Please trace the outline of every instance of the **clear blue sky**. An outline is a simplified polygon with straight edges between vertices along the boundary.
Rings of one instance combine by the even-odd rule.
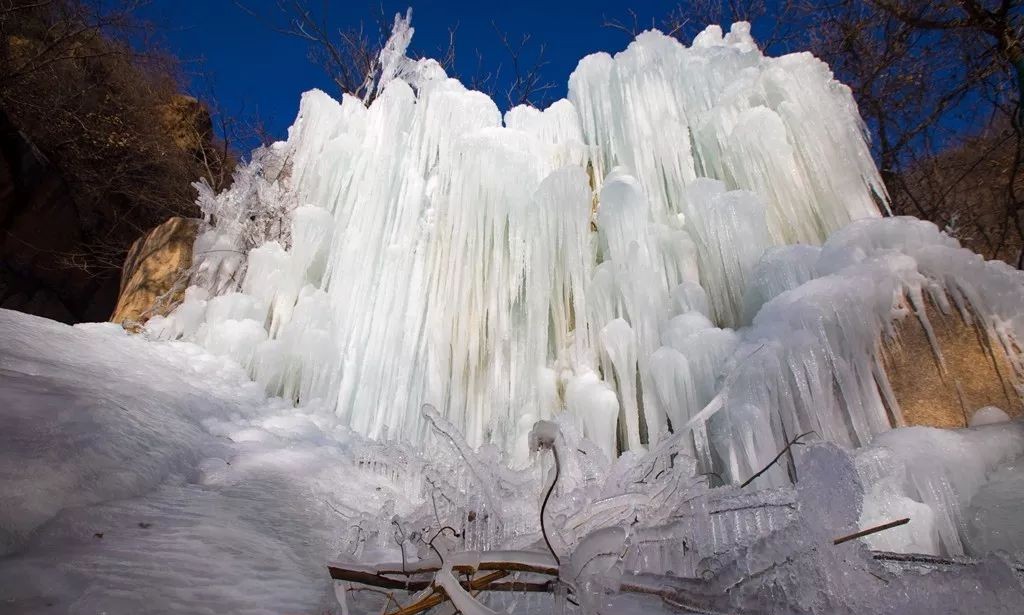
[[[306,43],[274,31],[268,24],[244,12],[231,0],[155,0],[140,13],[143,18],[157,23],[164,46],[183,61],[192,93],[206,99],[211,85],[222,111],[233,117],[258,115],[272,134],[283,138],[296,112],[300,93],[315,86],[337,95],[323,71],[308,60]],[[601,27],[606,17],[631,20],[627,12],[631,7],[645,25],[669,12],[679,0],[659,0],[628,2],[621,0],[522,0],[502,4],[479,0],[400,0],[331,0],[331,22],[339,28],[372,21],[382,5],[389,15],[413,6],[414,49],[430,56],[447,44],[449,27],[457,26],[457,70],[465,75],[476,70],[478,49],[489,69],[509,60],[491,25],[492,21],[517,42],[525,32],[547,45],[546,79],[556,84],[555,98],[564,96],[568,77],[580,58],[595,51],[620,51],[629,41],[623,32]],[[254,11],[278,17],[275,0],[240,0]]]

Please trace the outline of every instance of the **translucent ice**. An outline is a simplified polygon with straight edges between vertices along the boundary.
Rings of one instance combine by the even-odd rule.
[[[1019,272],[970,254],[928,222],[878,216],[885,196],[848,89],[835,82],[826,66],[805,53],[769,59],[758,50],[745,24],[705,30],[689,48],[655,31],[641,34],[623,53],[584,57],[570,79],[569,97],[543,110],[519,106],[502,115],[492,100],[445,77],[437,66],[400,58],[412,28],[400,17],[370,106],[350,96],[337,103],[321,92],[306,93],[288,140],[258,152],[223,195],[202,191],[200,203],[212,226],[197,242],[196,286],[176,313],[150,323],[153,335],[191,340],[240,363],[269,392],[298,405],[321,404],[358,433],[422,444],[432,431],[419,409],[429,403],[473,448],[491,444],[521,465],[529,463],[528,434],[534,422],[568,414],[576,428],[609,458],[678,441],[706,473],[740,484],[762,469],[794,438],[806,433],[846,447],[863,447],[904,422],[878,350],[900,318],[918,318],[934,343],[925,303],[975,322],[1023,370],[1016,333],[1024,323],[1024,280]],[[780,464],[757,476],[757,488],[792,482],[794,471]]]
[[[203,188],[200,203],[212,227],[197,240],[196,282],[209,296],[192,291],[179,311],[149,328],[163,337],[191,339],[239,362],[269,391],[299,403],[320,398],[358,432],[419,442],[428,433],[418,408],[429,401],[474,443],[522,448],[525,425],[570,406],[611,454],[607,425],[613,406],[602,390],[615,391],[623,444],[631,449],[654,444],[671,425],[694,415],[715,393],[733,333],[716,333],[715,326],[743,326],[762,303],[808,276],[781,276],[777,283],[756,262],[769,247],[795,241],[817,243],[847,221],[877,214],[876,199],[884,198],[848,89],[834,82],[826,67],[806,54],[767,59],[740,23],[726,37],[712,27],[689,48],[657,32],[644,33],[621,54],[585,57],[570,79],[569,97],[544,110],[517,106],[502,117],[493,101],[445,76],[437,64],[404,57],[413,32],[408,16],[396,18],[394,35],[380,56],[378,78],[367,89],[373,103],[346,96],[339,104],[319,91],[306,93],[288,140],[258,152],[221,196]],[[237,291],[249,298],[215,306],[202,301]],[[711,319],[702,333],[693,329],[699,313]],[[581,388],[589,373],[605,383]],[[671,370],[653,364],[670,356]]]

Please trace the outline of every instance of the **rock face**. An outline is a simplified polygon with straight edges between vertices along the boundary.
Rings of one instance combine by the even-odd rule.
[[[72,191],[61,172],[0,109],[0,307],[26,312],[68,323],[105,319],[117,293],[117,279],[113,276],[96,275],[69,262],[68,255],[82,250],[83,232],[86,223],[72,196]]]
[[[161,107],[160,112],[162,123],[167,134],[181,150],[191,152],[199,152],[211,146],[213,131],[211,115],[207,107],[196,98],[182,94],[175,96],[166,104]]]
[[[188,271],[192,263],[192,251],[199,225],[199,220],[174,216],[133,243],[125,262],[122,273],[120,291],[114,312],[110,320],[130,328],[155,315],[165,315],[180,302],[188,282]]]
[[[966,427],[970,417],[977,409],[987,406],[998,406],[1012,418],[1022,415],[1022,401],[1014,386],[1014,374],[1005,352],[997,342],[989,340],[985,331],[965,322],[958,313],[947,315],[929,304],[927,311],[941,352],[944,369],[933,351],[923,327],[915,316],[907,316],[897,326],[897,338],[886,342],[884,351],[885,367],[906,424],[950,428]]]
[[[14,114],[0,107],[0,306],[69,323],[107,320],[118,298],[119,269],[124,251],[139,232],[173,215],[197,214],[191,182],[202,176],[230,177],[225,150],[214,148],[211,118],[205,106],[194,98],[177,94],[158,109],[149,149],[125,145],[125,157],[133,162],[132,173],[123,172],[121,183],[132,188],[127,192],[119,188],[104,192],[104,177],[120,173],[120,158],[104,158],[101,151],[89,167],[67,157],[31,129],[35,125],[16,120]],[[122,179],[126,174],[148,179],[150,183],[135,183]],[[96,126],[91,127],[100,139],[114,138]]]

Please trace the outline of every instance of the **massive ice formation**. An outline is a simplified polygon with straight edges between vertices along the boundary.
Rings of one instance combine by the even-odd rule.
[[[376,558],[429,568],[462,613],[495,613],[463,591],[451,569],[490,557],[525,557],[557,571],[556,593],[479,599],[507,612],[568,612],[568,590],[584,612],[659,612],[630,592],[662,597],[676,611],[747,613],[1020,613],[1024,566],[991,551],[1024,552],[1019,500],[1024,485],[1024,424],[991,407],[975,413],[970,430],[905,428],[877,349],[897,318],[919,318],[931,336],[925,305],[974,321],[1022,372],[1019,333],[1024,327],[1024,274],[969,253],[929,222],[878,216],[884,197],[850,94],[809,54],[765,58],[743,25],[708,29],[688,48],[654,31],[616,55],[584,58],[570,80],[569,97],[543,110],[517,106],[502,116],[492,100],[448,78],[435,62],[404,57],[413,29],[400,18],[364,100],[307,92],[288,140],[256,152],[225,193],[200,192],[209,227],[197,240],[193,286],[172,316],[150,320],[148,334],[200,343],[147,342],[108,325],[71,328],[0,309],[0,493],[16,495],[0,503],[0,603],[19,611],[326,612],[334,596],[322,563],[331,556],[369,567]],[[857,541],[838,541],[861,529],[908,516],[911,522]],[[346,612],[382,612],[378,602],[355,603]],[[868,550],[915,552],[911,558]]]
[[[913,312],[928,328],[924,300],[975,319],[1016,358],[1012,333],[1021,323],[1022,274],[967,253],[930,223],[878,216],[885,198],[852,97],[821,62],[807,54],[765,58],[740,22],[726,35],[711,26],[688,47],[655,31],[642,34],[621,54],[584,57],[570,79],[568,97],[543,110],[519,106],[502,115],[491,99],[447,77],[436,63],[403,58],[411,28],[399,19],[371,105],[348,95],[339,103],[317,90],[306,94],[288,140],[259,151],[219,196],[204,190],[200,202],[212,226],[196,241],[198,268],[186,301],[170,318],[150,321],[150,332],[194,340],[241,363],[269,392],[300,404],[323,403],[360,433],[421,442],[429,431],[420,409],[429,403],[476,447],[487,442],[523,457],[532,423],[565,411],[606,454],[655,446],[670,432],[684,435],[702,470],[739,483],[766,464],[789,439],[806,431],[844,446],[867,446],[875,435],[901,423],[899,408],[880,365],[877,344],[896,318]],[[789,482],[783,466],[758,479],[763,486]]]

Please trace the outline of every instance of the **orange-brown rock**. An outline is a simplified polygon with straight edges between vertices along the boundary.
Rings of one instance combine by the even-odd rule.
[[[165,315],[181,301],[188,281],[188,272],[192,262],[192,249],[200,221],[194,219],[174,217],[152,230],[133,244],[126,259],[122,272],[120,293],[111,321],[132,327],[155,315]]]
[[[963,428],[974,411],[985,406],[997,406],[1013,417],[1022,415],[1022,401],[1014,387],[1014,374],[1005,352],[997,340],[990,340],[984,330],[965,322],[959,313],[945,314],[929,304],[927,311],[946,369],[941,368],[920,320],[911,314],[896,324],[897,338],[885,342],[883,352],[885,367],[906,424],[950,428]]]
[[[183,150],[193,152],[209,148],[213,133],[211,116],[205,105],[195,98],[187,95],[180,94],[175,96],[161,108],[161,115],[165,131],[177,146]]]

